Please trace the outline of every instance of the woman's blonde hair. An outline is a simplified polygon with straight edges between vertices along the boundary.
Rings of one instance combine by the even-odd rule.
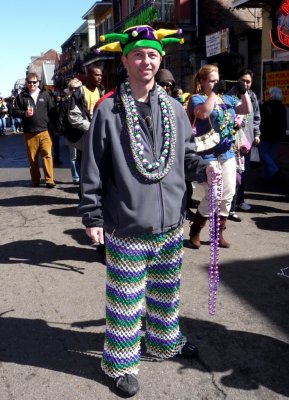
[[[201,81],[205,81],[210,73],[215,72],[219,73],[218,67],[214,65],[208,64],[207,64],[203,66],[194,74],[193,79],[193,92],[194,94],[199,93],[203,92],[202,91]]]

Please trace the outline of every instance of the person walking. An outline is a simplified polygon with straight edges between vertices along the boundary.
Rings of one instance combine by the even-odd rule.
[[[128,29],[122,34],[113,33],[102,36],[103,40],[117,41],[100,47],[99,51],[122,51],[122,62],[127,71],[128,77],[111,95],[97,105],[83,151],[81,174],[82,198],[78,209],[88,236],[96,243],[105,243],[107,272],[106,299],[106,329],[102,365],[103,371],[114,380],[115,389],[125,397],[134,396],[140,390],[136,376],[139,369],[142,305],[145,295],[147,308],[146,321],[146,346],[149,353],[161,358],[182,357],[192,358],[198,354],[197,348],[184,337],[179,328],[179,296],[182,255],[183,222],[186,204],[185,171],[188,178],[206,182],[207,176],[218,176],[218,170],[196,155],[190,142],[191,126],[185,111],[180,103],[168,95],[165,90],[155,83],[154,78],[162,60],[163,46],[168,43],[183,42],[180,38],[165,38],[177,32],[163,29],[156,31],[151,26],[138,26]]]
[[[269,90],[269,99],[262,104],[260,109],[261,115],[261,123],[260,127],[261,133],[259,149],[260,158],[264,169],[264,175],[267,181],[271,183],[277,182],[281,172],[277,162],[277,154],[281,139],[285,137],[287,126],[287,113],[285,105],[282,103],[283,97],[283,93],[281,89],[277,87],[271,87]]]
[[[64,136],[65,140],[65,145],[68,147],[69,151],[70,167],[72,180],[74,185],[79,185],[80,177],[80,170],[77,159],[77,149],[73,142],[74,138],[78,138],[76,137],[74,128],[69,124],[68,119],[68,115],[70,107],[70,103],[72,94],[74,93],[76,89],[82,86],[82,82],[76,78],[72,78],[68,83],[67,87],[64,91],[66,95],[62,98],[59,109],[59,113],[57,131]]]
[[[102,76],[102,70],[96,64],[92,64],[87,67],[87,69],[85,85],[80,86],[71,94],[70,107],[68,114],[68,121],[71,127],[77,129],[80,135],[76,135],[72,140],[70,136],[66,137],[70,140],[80,153],[78,159],[80,165],[81,161],[81,153],[86,134],[88,131],[93,114],[94,107],[98,100],[104,95],[105,91],[103,85],[101,84]]]
[[[200,153],[204,159],[208,161],[212,166],[218,166],[222,171],[223,185],[220,212],[220,224],[219,247],[230,248],[230,243],[223,237],[223,232],[226,228],[226,223],[230,210],[232,200],[235,193],[236,183],[236,163],[234,149],[234,121],[235,113],[242,114],[246,114],[250,112],[250,100],[243,82],[238,82],[238,90],[241,95],[241,100],[234,96],[223,94],[226,90],[225,81],[219,81],[219,71],[217,66],[207,64],[200,68],[194,76],[194,81],[193,94],[190,99],[189,104],[188,111],[190,119],[196,131],[196,136],[202,145],[208,138],[210,141],[207,151],[205,148]],[[205,225],[209,215],[209,202],[207,186],[205,184],[205,194],[199,205],[190,229],[190,242],[193,249],[200,249],[200,232]]]
[[[39,154],[41,156],[46,188],[51,189],[55,187],[53,172],[52,147],[52,143],[48,129],[49,119],[49,114],[52,108],[52,100],[50,95],[46,92],[39,89],[39,79],[37,73],[31,72],[26,76],[26,86],[22,92],[16,97],[16,103],[14,111],[16,117],[22,118],[24,137],[28,159],[30,167],[30,171],[32,182],[32,186],[37,187],[40,185],[41,175],[38,160]]]

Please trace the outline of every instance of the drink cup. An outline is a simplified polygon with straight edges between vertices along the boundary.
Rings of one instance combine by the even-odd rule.
[[[30,116],[34,115],[33,114],[33,106],[29,105],[28,104],[27,110]]]

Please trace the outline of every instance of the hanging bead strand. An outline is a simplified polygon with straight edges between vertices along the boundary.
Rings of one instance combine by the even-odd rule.
[[[219,250],[220,228],[220,212],[222,193],[222,180],[221,176],[217,176],[214,181],[213,171],[211,174],[211,183],[208,187],[210,220],[209,228],[210,234],[210,263],[208,273],[208,285],[209,289],[208,302],[208,311],[210,315],[214,315],[216,310],[216,300],[219,281],[219,270],[218,266],[219,262]]]

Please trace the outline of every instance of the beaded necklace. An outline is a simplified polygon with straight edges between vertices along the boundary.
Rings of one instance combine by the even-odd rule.
[[[174,163],[176,140],[176,130],[175,115],[172,106],[164,89],[157,85],[158,103],[160,107],[161,111],[163,142],[161,153],[157,161],[149,162],[144,155],[144,148],[142,141],[140,122],[139,116],[134,98],[133,99],[132,94],[128,79],[120,85],[120,94],[125,110],[125,114],[127,129],[130,141],[130,144],[133,156],[138,172],[148,180],[155,182],[160,181],[171,169]]]
[[[221,138],[223,139],[231,137],[235,135],[234,125],[234,121],[229,112],[222,98],[220,97],[222,101],[222,103],[215,104],[214,109],[217,112]]]
[[[209,227],[210,235],[210,263],[208,273],[208,285],[209,289],[208,302],[208,311],[210,315],[214,315],[216,308],[216,300],[217,292],[219,281],[219,270],[218,266],[219,260],[219,250],[220,228],[220,212],[222,193],[222,176],[217,176],[215,183],[213,173],[211,173],[211,183],[208,187],[209,203],[210,223]],[[217,203],[215,207],[215,192],[216,193]]]

